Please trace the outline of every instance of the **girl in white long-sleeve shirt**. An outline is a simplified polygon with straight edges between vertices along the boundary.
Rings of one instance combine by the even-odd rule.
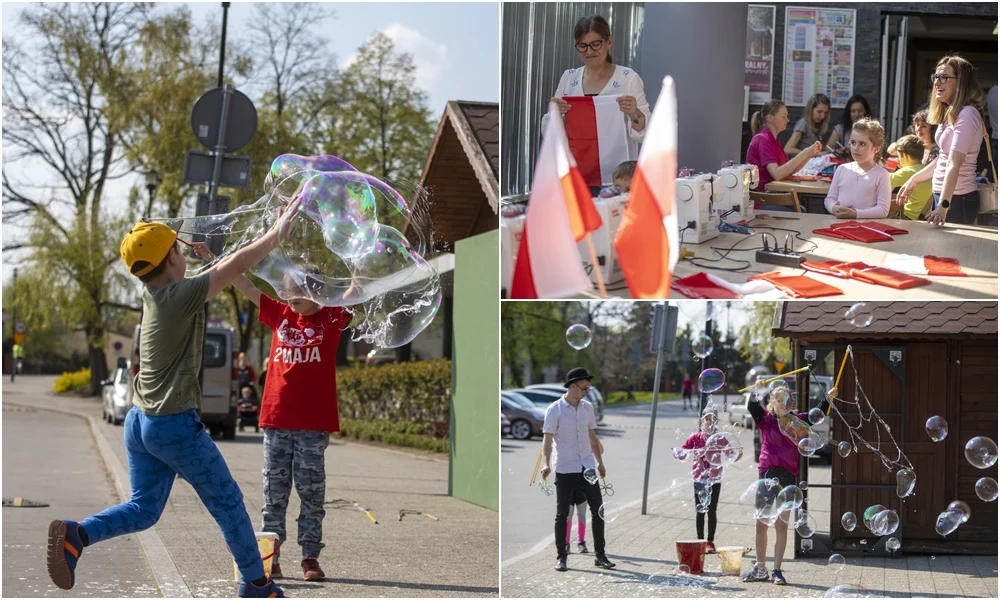
[[[881,124],[872,119],[864,118],[854,124],[850,141],[851,154],[855,161],[840,166],[836,169],[832,183],[824,204],[828,212],[841,219],[870,218],[885,218],[889,213],[891,198],[891,187],[890,176],[887,170],[875,162],[884,144],[885,134]]]
[[[645,94],[642,79],[633,69],[614,64],[611,53],[612,39],[607,21],[601,15],[581,18],[575,25],[574,34],[577,50],[584,65],[564,72],[551,101],[557,104],[562,115],[570,110],[570,106],[562,97],[617,95],[619,107],[627,124],[629,159],[634,161],[638,156],[638,144],[642,142],[651,112]],[[543,132],[548,117],[543,118]]]

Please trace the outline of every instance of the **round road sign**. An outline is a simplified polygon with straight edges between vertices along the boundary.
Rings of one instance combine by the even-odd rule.
[[[227,120],[224,152],[228,153],[236,151],[247,145],[253,137],[258,125],[257,112],[251,100],[238,90],[232,89],[230,93],[229,107]],[[222,88],[215,88],[205,93],[196,101],[191,118],[192,131],[200,143],[209,150],[215,150],[218,140],[224,92]]]

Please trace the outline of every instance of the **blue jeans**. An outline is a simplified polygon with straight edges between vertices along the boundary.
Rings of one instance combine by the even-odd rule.
[[[148,416],[137,408],[129,411],[124,424],[124,435],[129,467],[131,498],[127,501],[81,521],[91,545],[100,541],[150,528],[159,520],[177,474],[190,483],[216,521],[244,579],[255,580],[264,577],[264,570],[251,521],[244,505],[243,495],[231,474],[219,450],[206,431],[195,410],[167,416]]]

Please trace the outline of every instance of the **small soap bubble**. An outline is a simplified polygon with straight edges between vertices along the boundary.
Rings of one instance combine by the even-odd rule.
[[[852,305],[844,314],[844,318],[853,326],[861,328],[868,327],[872,323],[874,318],[867,304],[862,302]]]
[[[966,502],[959,500],[955,500],[949,504],[947,510],[957,512],[962,515],[961,523],[967,523],[971,515],[971,508]]]
[[[608,500],[599,508],[598,515],[606,522],[611,522],[617,519],[620,515],[620,510],[617,504],[613,501]]]
[[[942,536],[946,536],[954,532],[962,523],[963,516],[960,512],[953,510],[946,510],[938,515],[935,527],[935,531]]]
[[[839,572],[843,570],[846,564],[845,558],[840,554],[832,554],[828,560],[828,565],[832,568],[834,572]]]
[[[998,494],[998,485],[995,479],[987,477],[983,477],[977,481],[975,487],[977,495],[980,499],[986,502],[992,502],[997,500]]]
[[[591,484],[596,484],[599,478],[596,469],[587,469],[583,472],[583,476],[586,481]]]
[[[846,458],[851,454],[852,448],[850,443],[846,441],[841,441],[838,445],[838,454],[842,457]]]
[[[801,490],[805,491],[808,489],[808,485],[807,481],[800,481],[798,485],[798,486]]]
[[[969,463],[973,466],[980,469],[986,469],[991,467],[997,463],[998,451],[996,444],[990,438],[977,436],[970,439],[965,446],[965,455]]]
[[[872,521],[871,531],[877,535],[883,536],[895,533],[899,526],[900,520],[896,512],[892,510],[884,510],[875,515]]]
[[[716,368],[711,368],[703,371],[699,376],[698,382],[699,390],[703,393],[712,393],[722,388],[725,384],[726,379],[724,373],[720,370]]]
[[[948,433],[948,425],[946,420],[939,416],[933,416],[927,420],[925,426],[928,434],[934,442],[939,442],[945,439]]]
[[[809,437],[805,437],[800,439],[797,445],[800,454],[807,457],[814,456],[817,451],[821,449],[824,445],[822,441]]]
[[[784,511],[789,511],[801,508],[804,498],[802,491],[797,485],[790,485],[783,488],[778,495],[778,501],[780,504],[780,509]]]
[[[866,598],[871,597],[871,592],[863,586],[850,584],[842,584],[828,589],[824,595],[827,598]]]
[[[804,538],[809,538],[815,533],[817,525],[816,520],[809,514],[804,511],[800,511],[800,517],[797,519],[795,528],[797,533]]]
[[[691,351],[694,355],[696,357],[700,359],[704,359],[712,353],[713,349],[713,343],[709,335],[701,334],[691,342]]]
[[[896,473],[897,483],[897,488],[896,492],[899,498],[904,498],[910,495],[913,491],[916,481],[916,476],[913,470],[908,468],[902,468]]]
[[[580,324],[573,324],[566,331],[566,340],[569,346],[577,350],[582,350],[588,347],[592,340],[592,334],[590,330],[587,326]]]
[[[886,548],[891,552],[895,552],[899,550],[901,546],[900,541],[894,537],[889,537],[886,542]]]
[[[818,408],[814,408],[809,411],[807,416],[810,423],[814,425],[819,425],[826,419],[826,415],[823,411]]]
[[[683,576],[687,576],[691,574],[691,570],[689,566],[685,564],[680,564],[677,568],[677,574]]]
[[[841,521],[842,525],[845,530],[849,532],[854,531],[857,525],[857,519],[856,515],[852,512],[845,512],[842,516]]]

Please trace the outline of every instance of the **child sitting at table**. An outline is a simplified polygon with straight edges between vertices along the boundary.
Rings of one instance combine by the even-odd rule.
[[[885,218],[889,212],[891,196],[891,186],[889,172],[876,162],[884,144],[885,133],[881,124],[874,119],[863,118],[854,123],[850,139],[850,151],[855,162],[843,164],[836,169],[828,194],[824,201],[825,209],[839,219],[872,218]]]
[[[895,189],[900,187],[923,168],[922,160],[925,150],[924,144],[917,135],[906,135],[895,142],[894,147],[900,163],[900,168],[890,175],[891,188]],[[910,220],[919,220],[927,211],[932,194],[931,182],[927,181],[917,185],[911,193],[902,209],[904,218]]]
[[[629,194],[632,178],[638,161],[630,160],[621,163],[613,170],[613,184],[621,189],[623,193]]]

